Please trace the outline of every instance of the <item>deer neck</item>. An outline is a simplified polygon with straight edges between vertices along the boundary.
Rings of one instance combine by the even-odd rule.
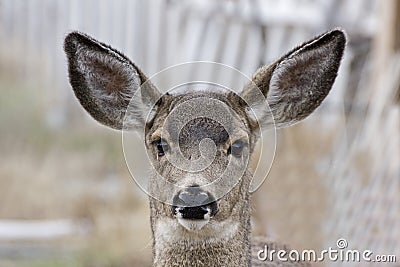
[[[241,220],[237,222],[227,221],[221,233],[204,238],[187,233],[178,225],[172,227],[176,230],[171,230],[171,221],[159,220],[152,216],[153,245],[153,267],[188,266],[235,266],[246,267],[251,266],[250,237],[250,215],[248,202],[241,210]],[[175,233],[175,231],[184,231],[183,232]],[[152,215],[154,211],[152,208]]]

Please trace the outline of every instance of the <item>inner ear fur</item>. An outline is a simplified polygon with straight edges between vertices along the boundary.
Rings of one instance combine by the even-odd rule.
[[[133,104],[132,109],[130,109],[131,120],[128,127],[138,127],[144,124],[144,119],[141,109],[154,103],[159,98],[160,94],[156,88],[149,82],[141,70],[136,66],[124,55],[118,51],[107,45],[98,41],[87,35],[79,32],[72,32],[65,37],[64,48],[68,61],[69,80],[75,94],[81,104],[90,115],[99,122],[112,128],[121,130],[124,126],[124,118],[129,104],[133,96],[139,92],[140,99],[134,99],[138,102]]]
[[[253,75],[252,84],[246,87],[242,95],[246,101],[252,103],[256,113],[263,123],[272,124],[274,119],[275,126],[280,127],[288,126],[305,118],[313,112],[322,102],[328,94],[336,78],[345,47],[346,41],[345,33],[342,30],[336,29],[318,36],[294,49],[272,64],[267,66],[262,67]],[[260,114],[257,110],[257,102],[261,105],[259,96],[260,92],[266,99],[270,108],[270,112]]]

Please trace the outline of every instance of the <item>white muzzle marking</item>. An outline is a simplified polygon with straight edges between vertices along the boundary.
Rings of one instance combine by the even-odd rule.
[[[208,224],[211,218],[211,209],[207,208],[207,212],[204,216],[204,219],[195,219],[197,220],[189,219],[184,219],[182,215],[179,211],[180,208],[176,208],[176,217],[180,225],[182,225],[186,230],[191,231],[195,231],[200,230],[207,224]]]

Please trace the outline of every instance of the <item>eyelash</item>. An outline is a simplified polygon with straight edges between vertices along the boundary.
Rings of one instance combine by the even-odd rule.
[[[159,139],[159,140],[154,141],[153,140],[152,145],[156,146],[157,150],[157,156],[160,157],[164,156],[167,151],[169,150],[169,146],[167,141],[163,139]]]
[[[238,158],[242,156],[243,149],[248,145],[244,142],[239,140],[231,144],[231,145],[228,149],[227,153],[229,154],[227,155],[233,155],[233,156]]]

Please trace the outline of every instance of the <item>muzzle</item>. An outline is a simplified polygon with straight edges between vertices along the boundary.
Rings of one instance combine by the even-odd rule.
[[[182,190],[175,195],[173,199],[173,203],[172,210],[173,214],[179,218],[191,220],[207,220],[214,216],[217,212],[217,204],[214,197],[210,193],[203,190],[197,185],[193,185]]]

